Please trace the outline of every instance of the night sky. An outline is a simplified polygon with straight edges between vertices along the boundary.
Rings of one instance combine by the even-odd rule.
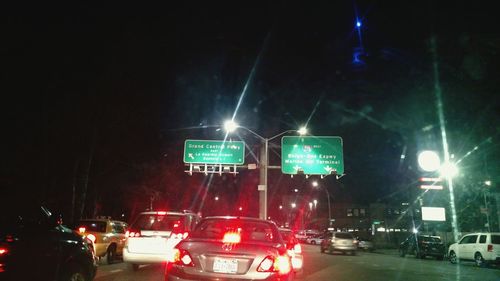
[[[425,148],[443,150],[435,93],[441,91],[450,151],[460,161],[463,187],[486,178],[498,183],[499,89],[500,37],[495,9],[476,1],[459,1],[449,5],[431,1],[326,1],[184,1],[183,5],[168,3],[163,6],[98,7],[83,3],[64,8],[34,7],[29,12],[15,6],[1,21],[2,163],[0,174],[1,193],[22,193],[25,198],[38,198],[70,217],[100,214],[129,216],[147,207],[153,194],[155,208],[180,209],[201,209],[210,215],[215,212],[209,198],[220,194],[226,204],[220,209],[228,212],[243,204],[249,215],[257,216],[258,171],[242,171],[238,176],[206,177],[199,175],[187,176],[182,160],[184,139],[223,139],[225,134],[216,128],[233,115],[244,88],[248,84],[235,118],[241,124],[267,137],[307,124],[311,134],[319,136],[341,136],[344,141],[345,176],[338,181],[328,177],[321,182],[334,194],[334,201],[351,203],[398,202],[405,199],[407,187],[420,176],[415,161],[416,152]],[[304,177],[291,178],[276,171],[270,171],[270,203],[275,205],[295,187],[303,194],[316,194]],[[239,134],[257,155],[259,140],[244,131]],[[272,149],[270,164],[279,165],[279,149]],[[245,163],[257,163],[250,153]],[[363,23],[359,29],[355,28],[356,17]]]

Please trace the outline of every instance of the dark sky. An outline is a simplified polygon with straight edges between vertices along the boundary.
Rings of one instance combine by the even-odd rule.
[[[1,183],[9,192],[14,189],[68,206],[74,185],[78,194],[87,185],[86,203],[114,214],[126,204],[143,206],[143,190],[160,190],[166,200],[183,202],[181,206],[192,205],[194,195],[183,189],[186,183],[193,192],[206,184],[201,176],[187,178],[181,160],[184,139],[222,139],[223,135],[211,127],[232,116],[246,83],[248,87],[235,119],[264,136],[270,136],[307,123],[313,135],[337,135],[343,137],[347,176],[338,183],[327,181],[339,200],[364,203],[390,197],[416,176],[413,155],[402,163],[400,156],[405,147],[411,155],[424,146],[442,149],[436,107],[434,66],[438,65],[453,152],[461,157],[476,145],[483,143],[477,157],[483,162],[498,162],[498,125],[489,121],[498,119],[498,56],[500,41],[494,9],[476,1],[462,1],[451,4],[420,1],[410,4],[403,1],[188,1],[181,5],[168,3],[163,6],[97,7],[83,3],[64,8],[34,7],[28,11],[16,6],[2,21],[2,93],[3,133]],[[216,179],[213,186],[226,186],[226,193],[244,194],[244,188],[255,188],[257,173],[244,172],[239,179]],[[277,173],[271,175],[271,182],[286,191],[291,180]],[[497,166],[469,165],[492,177],[497,177]],[[250,147],[256,147],[259,141],[242,132]],[[359,34],[354,25],[356,16],[363,22]],[[353,63],[353,54],[360,50],[361,63]],[[111,207],[104,203],[121,193]],[[249,156],[247,162],[256,162]]]

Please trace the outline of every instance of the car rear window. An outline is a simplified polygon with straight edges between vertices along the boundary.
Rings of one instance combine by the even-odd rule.
[[[335,237],[341,239],[353,239],[353,235],[349,233],[335,233]]]
[[[79,223],[79,227],[85,227],[86,231],[97,232],[106,232],[106,222],[100,221],[82,221]]]
[[[491,235],[491,243],[494,244],[500,244],[500,235]]]
[[[206,219],[201,222],[192,233],[191,238],[202,238],[222,240],[225,233],[234,232],[239,233],[241,238],[241,242],[274,242],[272,243],[280,242],[278,231],[276,227],[269,223],[251,220],[237,219]]]
[[[433,242],[437,243],[441,242],[441,239],[437,237],[430,237],[422,236],[420,239],[423,241],[429,242]]]
[[[175,228],[179,229],[183,229],[184,225],[184,221],[183,220],[184,216],[167,214],[166,215],[158,214],[141,214],[137,219],[132,225],[131,228],[141,230],[164,231],[171,231]]]

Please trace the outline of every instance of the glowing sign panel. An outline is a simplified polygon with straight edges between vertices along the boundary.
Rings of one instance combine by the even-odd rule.
[[[184,163],[191,164],[222,164],[241,165],[244,163],[245,145],[243,141],[228,141],[202,140],[186,140],[184,148]]]
[[[446,221],[445,213],[445,209],[441,207],[423,207],[421,208],[422,214],[422,220],[427,221]]]

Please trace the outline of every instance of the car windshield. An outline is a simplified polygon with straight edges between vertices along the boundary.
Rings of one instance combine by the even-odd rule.
[[[178,229],[182,229],[183,225],[183,216],[179,215],[172,215],[150,214],[142,214],[131,226],[132,229],[146,230],[157,231],[170,231],[174,230],[174,228]]]
[[[199,224],[193,232],[191,236],[193,238],[203,238],[221,240],[223,239],[226,233],[238,233],[241,238],[241,242],[280,242],[277,230],[272,224],[266,222],[240,219],[206,219]]]
[[[80,224],[79,222],[78,227],[83,227],[87,230],[85,231],[98,232],[106,232],[106,222],[102,221],[94,221],[86,220],[84,221],[80,221]]]
[[[421,241],[430,242],[434,242],[438,243],[441,242],[441,239],[437,237],[433,237],[423,236],[424,237],[420,237]]]

